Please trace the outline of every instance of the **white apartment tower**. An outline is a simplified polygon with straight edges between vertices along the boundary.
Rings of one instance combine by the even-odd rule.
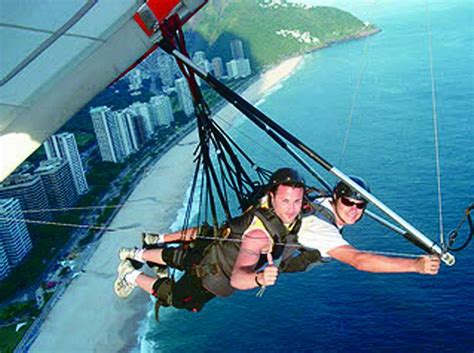
[[[122,162],[126,156],[120,134],[117,121],[116,113],[112,111],[107,106],[100,106],[102,107],[91,108],[90,113],[99,147],[100,153],[103,161],[108,161],[116,163]]]
[[[78,149],[74,134],[65,132],[60,134],[53,135],[46,140],[43,144],[46,152],[47,158],[49,160],[56,158],[62,158],[67,160],[69,164],[77,191],[80,196],[87,193],[89,189],[82,163]]]
[[[157,62],[158,74],[163,85],[168,87],[172,87],[174,83],[174,64],[173,60],[169,55],[165,54],[160,54],[157,58]]]
[[[67,162],[65,159],[55,158],[57,159],[46,160],[41,162],[39,167],[35,170],[35,174],[40,176],[41,179],[45,188],[46,194],[51,208],[66,208],[72,206],[77,202],[78,196],[71,171]]]
[[[235,60],[233,59],[226,63],[226,69],[228,74],[228,78],[231,79],[235,79],[240,77],[239,74],[239,68],[237,60]]]
[[[126,109],[116,113],[117,118],[118,126],[123,144],[125,155],[129,155],[136,152],[138,149],[138,143],[136,134],[135,130],[131,124],[130,117],[132,114]]]
[[[39,175],[23,174],[13,174],[1,183],[0,184],[0,198],[6,199],[9,198],[14,198],[19,200],[22,210],[26,211],[31,210],[36,210],[36,212],[28,213],[28,219],[43,221],[52,221],[52,215],[49,209],[51,209],[43,182]],[[42,209],[44,211],[37,212]]]
[[[204,52],[202,51],[198,51],[194,53],[192,60],[194,63],[207,73],[208,72],[210,72],[211,66],[210,62],[207,59]],[[200,87],[201,85],[201,80],[200,78],[196,76],[196,82],[197,82]]]
[[[207,72],[209,72],[211,68],[210,62],[207,59],[204,52],[202,51],[196,51],[193,56],[192,61],[202,69],[206,71]]]
[[[159,126],[166,126],[171,124],[174,120],[174,118],[171,103],[169,97],[165,95],[161,95],[150,98],[150,105],[152,113],[155,115],[155,119],[158,121]]]
[[[187,116],[191,116],[194,112],[194,107],[193,102],[190,91],[188,85],[188,84],[185,78],[180,78],[175,81],[176,91],[177,89],[178,98],[180,105],[182,109]]]
[[[155,129],[158,125],[158,121],[155,121],[154,117],[151,113],[148,104],[149,103],[135,102],[127,108],[132,111],[137,115],[141,117],[143,121],[145,129],[146,137],[148,139],[154,134]]]
[[[21,263],[25,257],[32,248],[32,244],[19,201],[14,198],[9,198],[7,199],[0,199],[0,246],[6,255],[8,262],[11,267],[14,267]],[[5,262],[2,255],[0,249],[0,262]],[[0,272],[0,278],[2,275]]]
[[[249,59],[238,59],[237,62],[239,77],[245,78],[251,75],[251,70],[250,63]]]
[[[216,57],[211,60],[212,66],[212,71],[214,75],[217,79],[221,79],[224,75],[224,71],[222,59],[220,57]]]
[[[141,89],[142,87],[142,81],[143,79],[141,71],[138,69],[134,69],[127,74],[127,78],[129,82],[129,91],[137,91]]]
[[[235,39],[237,40],[232,40],[230,43],[230,45],[232,57],[235,60],[244,59],[244,54],[242,42],[241,40]]]
[[[126,123],[130,136],[131,143],[132,147],[135,151],[139,150],[142,142],[140,138],[139,130],[140,130],[138,125],[137,122],[138,117],[130,110],[127,108],[122,111],[122,115],[126,118]]]

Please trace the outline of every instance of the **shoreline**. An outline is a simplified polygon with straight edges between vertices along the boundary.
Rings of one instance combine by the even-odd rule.
[[[129,352],[137,348],[140,327],[147,314],[149,296],[142,291],[136,289],[129,299],[125,300],[116,297],[113,288],[118,262],[117,254],[120,247],[140,246],[140,230],[149,230],[167,232],[182,206],[186,191],[194,171],[193,152],[198,142],[196,128],[173,147],[151,167],[148,175],[137,185],[124,205],[110,224],[110,228],[130,227],[120,232],[105,232],[90,260],[84,268],[85,272],[70,283],[63,296],[53,308],[41,326],[39,334],[30,348],[30,352],[45,352],[50,351],[73,352]],[[293,73],[303,61],[303,55],[286,60],[263,73],[242,93],[243,97],[253,104],[259,101]],[[227,102],[221,109],[213,114],[217,115],[230,126],[241,113]]]

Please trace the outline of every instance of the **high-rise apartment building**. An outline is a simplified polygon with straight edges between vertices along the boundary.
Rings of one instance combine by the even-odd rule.
[[[142,82],[143,78],[142,73],[139,69],[134,69],[127,74],[127,78],[129,82],[129,91],[137,91],[141,89],[142,87]]]
[[[210,62],[207,59],[204,52],[202,51],[196,51],[193,56],[192,61],[202,69],[207,72],[209,72],[211,68]]]
[[[66,159],[69,164],[78,194],[82,195],[88,192],[88,185],[80,156],[74,134],[70,133],[62,133],[60,134],[53,135],[46,140],[43,145],[48,159],[61,158]]]
[[[52,221],[52,215],[50,211],[49,212],[50,206],[42,179],[38,175],[24,174],[15,174],[8,177],[4,182],[0,183],[0,198],[16,198],[20,203],[22,211],[36,211],[28,213],[27,219],[42,221]]]
[[[66,160],[57,158],[56,159],[46,160],[41,162],[39,167],[35,170],[35,174],[40,176],[43,182],[48,200],[51,208],[65,208],[70,207],[76,203],[78,198],[78,194],[74,183],[72,173]]]
[[[10,275],[11,271],[11,267],[8,260],[8,257],[1,243],[0,244],[0,281],[6,278]]]
[[[174,118],[171,103],[169,97],[165,95],[161,95],[150,98],[150,105],[151,111],[155,116],[155,118],[158,122],[159,126],[166,126],[171,124],[174,120]]]
[[[161,81],[164,86],[172,87],[174,83],[174,60],[168,55],[164,53],[159,55],[158,54],[157,61],[158,75],[159,75]]]
[[[127,125],[131,133],[131,138],[132,144],[135,150],[139,150],[142,145],[147,142],[147,137],[146,128],[143,120],[141,116],[137,116],[134,111],[127,108],[125,110],[125,114],[127,118]]]
[[[178,100],[182,109],[187,116],[191,116],[194,112],[194,107],[190,91],[188,85],[188,84],[185,78],[180,78],[175,81],[175,84],[178,96]]]
[[[239,72],[239,68],[237,60],[233,59],[226,63],[226,67],[228,79],[235,79],[240,77]]]
[[[235,40],[230,41],[230,45],[232,57],[235,60],[243,59],[245,58],[243,48],[242,41],[237,39]]]
[[[239,77],[243,78],[247,77],[251,75],[251,70],[250,63],[249,59],[240,59],[238,60],[237,61],[238,70],[239,74]]]
[[[100,153],[103,161],[108,161],[116,163],[123,161],[126,156],[117,120],[116,113],[112,111],[107,106],[103,106],[99,107],[91,108],[90,113],[92,120],[96,137],[98,142]]]
[[[32,248],[32,244],[19,201],[14,198],[10,198],[6,199],[0,199],[0,246],[3,250],[11,267],[14,267],[21,263],[24,258]],[[4,260],[0,260],[0,262],[4,262]],[[0,253],[0,259],[2,256]]]
[[[212,66],[212,71],[214,75],[217,79],[221,79],[224,75],[224,71],[222,59],[220,57],[216,57],[211,60]]]
[[[145,127],[147,139],[151,138],[155,130],[158,125],[158,121],[155,121],[154,116],[151,114],[148,103],[139,102],[135,102],[127,108],[142,118]]]
[[[206,72],[210,72],[211,68],[211,64],[210,63],[207,59],[204,52],[202,51],[196,51],[193,56],[192,61],[203,70]],[[201,80],[200,78],[196,76],[196,81],[199,86],[201,86]]]
[[[129,155],[136,152],[139,148],[138,140],[136,134],[134,127],[130,120],[130,116],[134,114],[125,109],[116,114],[118,126],[123,144],[125,155]]]

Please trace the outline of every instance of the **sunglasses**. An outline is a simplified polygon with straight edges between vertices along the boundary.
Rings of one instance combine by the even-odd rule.
[[[348,207],[356,206],[359,209],[364,209],[367,207],[367,203],[365,202],[355,202],[345,197],[341,197],[341,200],[342,204]]]

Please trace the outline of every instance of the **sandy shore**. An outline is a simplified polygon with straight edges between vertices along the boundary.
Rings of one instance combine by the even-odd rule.
[[[89,262],[85,267],[85,273],[73,280],[61,299],[54,307],[42,326],[39,335],[29,351],[42,353],[49,352],[129,352],[137,346],[137,332],[139,324],[145,317],[149,299],[145,293],[136,289],[129,299],[123,300],[116,297],[113,291],[113,283],[115,279],[118,262],[118,249],[123,246],[132,247],[140,244],[139,234],[141,230],[167,231],[176,218],[178,210],[182,207],[185,192],[189,184],[193,171],[192,154],[197,144],[197,136],[195,131],[188,135],[165,155],[151,168],[150,172],[135,189],[126,203],[109,226],[115,228],[139,223],[139,228],[104,234],[97,249]],[[270,90],[291,74],[301,62],[302,56],[287,60],[265,73],[242,94],[251,103],[257,102]],[[220,118],[232,122],[238,114],[235,108],[226,104],[218,113]]]

